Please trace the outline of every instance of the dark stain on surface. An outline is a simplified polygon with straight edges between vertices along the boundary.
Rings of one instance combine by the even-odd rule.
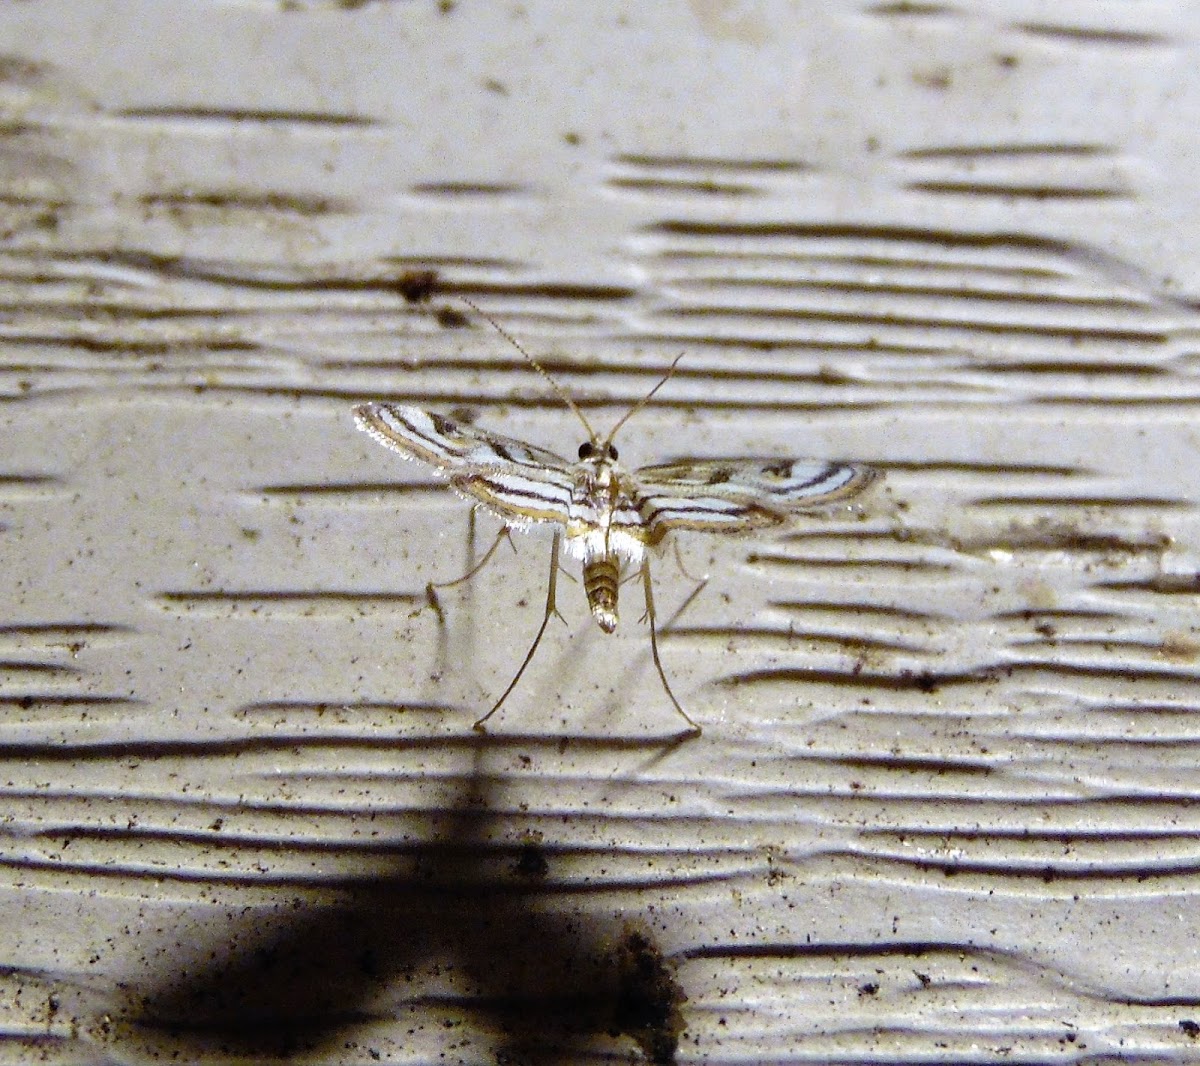
[[[470,321],[467,315],[462,311],[444,304],[436,310],[436,319],[440,327],[459,329],[469,327]]]
[[[396,288],[407,303],[415,304],[428,301],[437,288],[439,281],[439,275],[435,269],[405,271],[396,281]]]
[[[652,1064],[674,1064],[680,1036],[685,1028],[681,1008],[686,998],[669,964],[647,933],[636,929],[627,929],[617,951],[618,985],[614,1033],[627,1035],[635,1041]]]

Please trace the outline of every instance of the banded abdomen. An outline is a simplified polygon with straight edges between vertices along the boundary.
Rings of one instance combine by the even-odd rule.
[[[606,555],[585,562],[583,569],[584,588],[592,614],[600,627],[607,633],[612,633],[618,626],[618,602],[619,568],[618,559],[612,555]]]

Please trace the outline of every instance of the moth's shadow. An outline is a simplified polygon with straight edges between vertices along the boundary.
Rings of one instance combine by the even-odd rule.
[[[445,832],[395,849],[395,872],[348,884],[338,905],[287,908],[249,927],[231,914],[227,932],[218,918],[206,929],[212,960],[198,971],[178,974],[140,997],[132,1018],[114,1019],[106,1043],[120,1061],[122,1044],[138,1058],[199,1062],[221,1057],[280,1062],[317,1053],[346,1054],[348,1040],[362,1042],[372,1020],[389,1039],[455,1018],[466,1021],[460,1040],[477,1040],[500,1061],[550,1066],[621,1052],[616,1035],[632,1037],[650,1062],[673,1063],[682,1024],[680,991],[649,935],[618,914],[600,919],[563,908],[552,886],[555,852],[532,839],[520,840],[492,809],[492,780],[485,768],[491,753],[529,749],[529,738],[464,740],[475,748],[473,764],[454,803],[444,807]],[[413,1048],[436,1046],[438,1040],[415,1035]]]

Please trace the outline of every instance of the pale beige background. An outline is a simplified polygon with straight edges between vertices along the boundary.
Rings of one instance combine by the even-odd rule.
[[[376,3],[45,0],[0,6],[0,559],[0,1018],[5,1062],[581,1062],[637,1059],[720,1062],[1197,1061],[1200,1057],[1200,723],[1196,469],[1200,11],[1195,4]],[[577,586],[560,583],[564,615],[487,739],[469,728],[509,679],[539,622],[549,540],[529,535],[468,587],[443,594],[444,624],[422,607],[424,583],[463,571],[468,506],[354,430],[348,409],[367,397],[419,403],[573,455],[581,427],[494,330],[451,328],[399,292],[405,272],[420,267],[486,306],[607,427],[684,350],[678,375],[621,435],[631,465],[686,455],[806,455],[860,459],[886,470],[886,485],[859,509],[751,540],[688,539],[682,557],[711,581],[662,639],[665,663],[704,738],[672,745],[677,722],[653,675],[635,585],[614,638],[594,629]],[[694,588],[668,555],[656,568],[660,610],[669,616]]]

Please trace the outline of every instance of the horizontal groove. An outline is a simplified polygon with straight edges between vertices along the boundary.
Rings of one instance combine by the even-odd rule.
[[[824,510],[796,511],[795,524],[811,520],[807,528],[796,528],[772,531],[769,536],[786,549],[798,551],[826,549],[836,553],[843,552],[848,542],[860,548],[867,545],[882,545],[886,547],[918,545],[923,543],[916,530],[910,528],[899,532],[893,528],[868,525],[864,519],[866,506],[861,501],[827,506]],[[940,539],[931,539],[928,543],[940,548],[944,542]],[[885,474],[885,469],[872,464],[872,469]]]
[[[1035,552],[1055,552],[1070,551],[1079,556],[1099,554],[1150,555],[1156,557],[1169,547],[1169,542],[1160,535],[1151,533],[1141,540],[1114,534],[1094,533],[1069,529],[1055,530],[1036,527],[1025,529],[1011,527],[996,535],[974,535],[955,537],[954,542],[957,550],[977,553],[992,550]]]
[[[448,386],[438,393],[425,388],[405,390],[274,386],[215,385],[204,387],[185,387],[167,386],[142,392],[146,395],[165,396],[249,396],[262,399],[324,399],[347,405],[371,401],[406,403],[421,406],[452,403],[457,406],[486,408],[498,404],[513,410],[563,410],[562,401],[552,394],[525,395],[509,393],[503,396],[479,392],[466,393]],[[796,413],[852,411],[866,412],[900,402],[895,396],[888,400],[837,400],[833,399],[779,400],[669,398],[655,396],[654,407],[659,410],[680,411],[691,414],[700,403],[710,412],[761,412]],[[586,411],[626,410],[643,397],[632,391],[623,395],[601,396],[571,395],[575,405]],[[54,391],[56,395],[92,396],[96,390],[67,388]]]
[[[934,612],[919,611],[911,608],[856,601],[835,601],[814,599],[796,600],[780,600],[772,599],[767,601],[770,607],[794,613],[827,613],[840,615],[850,613],[857,617],[868,617],[893,619],[899,622],[936,622],[946,620],[947,616]]]
[[[1154,310],[1154,303],[1148,299],[1100,293],[1094,294],[1073,294],[1026,292],[1014,287],[1006,290],[988,289],[964,285],[875,280],[797,278],[760,276],[749,278],[691,278],[671,281],[672,287],[684,291],[700,289],[732,293],[741,290],[775,295],[782,291],[905,297],[943,297],[969,303],[1002,304],[1043,309],[1101,309],[1113,312],[1138,312]],[[973,361],[972,367],[981,365]]]
[[[841,755],[825,752],[813,757],[831,765],[841,766],[856,771],[875,771],[939,775],[948,774],[986,777],[1008,769],[995,760],[978,757],[948,756],[909,756],[893,754],[879,755],[852,754]],[[810,756],[806,754],[803,759],[806,763],[810,761]]]
[[[53,349],[62,361],[33,364],[28,362],[0,364],[0,370],[30,374],[77,373],[85,369],[95,378],[108,369],[118,370],[124,368],[111,359],[102,367],[66,363],[62,356],[77,353],[135,358],[155,357],[156,362],[150,369],[167,369],[157,361],[170,359],[170,369],[187,369],[194,366],[205,374],[243,372],[264,369],[236,362],[224,367],[188,361],[197,356],[219,354],[229,355],[266,353],[266,349],[253,342],[239,342],[222,335],[204,337],[198,332],[190,338],[185,352],[181,353],[178,342],[171,339],[151,339],[132,337],[120,332],[105,336],[78,336],[37,334],[26,331],[19,336],[8,334],[2,336],[3,344],[12,349]],[[180,316],[189,319],[193,317],[190,312]]]
[[[212,108],[194,107],[139,107],[114,109],[109,113],[122,118],[177,122],[184,121],[227,123],[233,125],[256,123],[268,125],[325,126],[336,129],[355,128],[367,129],[379,126],[378,121],[370,117],[351,113],[295,111],[262,109]]]
[[[200,190],[187,189],[179,192],[159,192],[142,196],[138,201],[145,209],[185,210],[190,208],[288,215],[310,218],[349,214],[355,209],[350,201],[315,195],[304,196],[296,193],[243,189],[222,189]]]
[[[1083,728],[1078,730],[1061,730],[1055,733],[1037,729],[1015,729],[1012,734],[1013,738],[1041,746],[1061,748],[1086,746],[1095,751],[1113,752],[1124,751],[1136,757],[1156,755],[1155,749],[1161,749],[1162,754],[1176,754],[1200,748],[1200,738],[1183,730],[1161,737],[1131,736],[1112,737],[1094,730]]]
[[[425,356],[407,355],[389,359],[340,360],[337,368],[352,370],[392,370],[409,374],[423,370],[436,370],[439,375],[477,375],[484,374],[523,379],[532,371],[523,359],[494,356],[463,359],[432,354]],[[638,362],[620,358],[599,359],[586,354],[568,356],[538,354],[538,363],[574,396],[571,386],[571,379],[620,377],[657,382],[672,366],[670,355],[655,355]],[[687,382],[781,383],[831,384],[830,371],[820,368],[797,370],[778,365],[763,369],[746,366],[719,366],[707,361],[701,366],[696,355],[689,359],[687,352],[671,373],[671,381],[677,384]],[[856,383],[855,379],[845,378],[846,383]]]
[[[1060,283],[1074,278],[1060,270],[1029,264],[1010,266],[1000,263],[960,259],[942,260],[897,251],[893,254],[874,254],[856,250],[788,253],[784,251],[737,249],[670,248],[656,253],[652,258],[655,262],[676,263],[718,263],[726,266],[726,273],[735,273],[741,266],[774,263],[783,268],[828,266],[843,269],[851,267],[867,270],[911,269],[930,274],[950,272],[960,275],[974,274],[984,277],[1024,281],[1039,280]]]
[[[1106,623],[1125,617],[1119,612],[1098,609],[1042,607],[1030,607],[998,611],[992,617],[999,621],[1078,622],[1092,621]]]
[[[1125,580],[1119,579],[1103,580],[1096,582],[1094,587],[1098,590],[1126,591],[1151,593],[1156,596],[1170,595],[1187,596],[1200,594],[1200,573],[1182,574],[1159,573],[1143,580]]]
[[[717,334],[710,331],[687,333],[668,330],[655,323],[632,335],[631,339],[641,344],[676,350],[682,345],[686,349],[722,353],[734,348],[739,352],[767,352],[785,357],[792,354],[841,356],[853,355],[863,359],[901,358],[907,366],[921,361],[946,360],[962,361],[965,353],[953,343],[930,343],[928,338],[891,342],[884,338],[844,339],[834,336],[812,338],[791,334],[783,335],[740,333]]]
[[[1017,861],[1011,858],[994,861],[964,859],[960,856],[944,859],[928,856],[916,856],[897,852],[886,859],[873,855],[877,861],[887,861],[919,870],[941,872],[946,878],[965,877],[983,877],[1010,882],[1031,879],[1060,886],[1094,884],[1098,882],[1129,882],[1136,885],[1163,879],[1193,876],[1200,872],[1200,857],[1190,862],[1175,861],[1163,863],[1073,863],[1045,860]]]
[[[727,171],[753,173],[804,173],[812,170],[812,166],[799,160],[729,157],[682,156],[657,156],[646,154],[624,153],[613,156],[613,162],[619,165],[643,168],[649,171],[670,170]]]
[[[1068,144],[1047,142],[1043,143],[1006,143],[952,145],[910,150],[899,153],[900,158],[917,160],[936,159],[964,159],[968,160],[993,158],[1054,157],[1082,158],[1111,157],[1117,154],[1116,149],[1105,143],[1090,143]]]
[[[764,191],[748,184],[714,180],[660,177],[613,177],[605,179],[605,185],[618,190],[651,194],[688,194],[702,196],[748,197],[762,195]]]
[[[1193,396],[1164,394],[1140,396],[1132,395],[1093,393],[1088,395],[1062,392],[1057,395],[1029,398],[1027,402],[1031,408],[1059,407],[1066,411],[1080,408],[1125,409],[1132,411],[1143,411],[1156,408],[1162,413],[1179,410],[1191,414],[1200,402],[1200,395]]]
[[[943,253],[960,249],[1016,251],[1048,258],[1068,257],[1076,247],[1071,242],[1013,232],[973,232],[936,228],[893,225],[860,225],[841,223],[813,223],[767,222],[746,223],[667,219],[649,223],[646,232],[669,237],[704,237],[718,247],[722,239],[760,238],[862,241],[874,241],[886,244],[924,244]]]
[[[1161,655],[1169,645],[1169,638],[1159,634],[1149,637],[1127,637],[1115,632],[1098,635],[1060,632],[1048,637],[1033,636],[1013,639],[1010,645],[1016,648],[1029,646],[1048,645],[1067,652],[1084,652],[1089,651],[1118,654],[1139,653]],[[1194,644],[1186,645],[1179,641],[1181,657],[1200,659],[1200,637]],[[1190,646],[1191,654],[1186,654]]]
[[[62,478],[56,475],[32,473],[9,473],[0,475],[0,492],[9,487],[40,487],[50,485],[63,485],[67,482]]]
[[[1013,27],[1032,36],[1057,39],[1061,42],[1122,47],[1160,47],[1172,44],[1183,44],[1180,40],[1152,31],[1140,31],[1111,28],[1046,23],[1018,22]]]
[[[35,636],[49,638],[61,637],[66,638],[83,637],[95,635],[132,635],[138,631],[133,627],[120,624],[85,622],[48,622],[44,623],[18,623],[0,624],[0,639],[6,636]]]
[[[826,558],[793,556],[770,552],[750,552],[745,558],[746,565],[771,565],[795,569],[828,570],[895,571],[906,573],[952,573],[959,568],[951,563],[915,558],[909,559],[847,558]]]
[[[756,685],[809,685],[818,683],[850,686],[859,689],[881,691],[917,691],[929,694],[953,687],[972,686],[995,682],[1007,668],[1003,663],[995,666],[966,671],[914,670],[900,670],[894,673],[886,673],[865,669],[848,668],[844,670],[812,669],[800,667],[749,670],[715,679],[714,684],[730,687]]]
[[[451,182],[429,182],[410,185],[410,191],[420,195],[454,197],[496,197],[529,195],[533,190],[531,186],[515,183]]]
[[[981,374],[1010,376],[1023,375],[1033,377],[1039,375],[1070,375],[1087,376],[1094,381],[1100,376],[1118,378],[1175,379],[1171,371],[1163,366],[1145,363],[1120,363],[1099,356],[1093,363],[1066,359],[1059,361],[1033,361],[1017,358],[1010,361],[996,362],[981,361],[972,363],[971,370]]]
[[[918,0],[890,0],[890,2],[881,2],[867,5],[864,10],[868,14],[886,17],[921,18],[937,18],[957,15],[960,9],[955,5],[925,2]]]
[[[18,674],[23,673],[36,674],[79,675],[82,671],[61,663],[12,659],[6,660],[0,659],[0,673]]]
[[[472,871],[455,870],[440,878],[423,871],[401,869],[391,872],[318,871],[306,874],[265,869],[259,861],[250,857],[245,870],[198,867],[190,869],[166,864],[111,861],[85,862],[10,857],[0,853],[0,869],[47,872],[61,875],[113,881],[167,884],[174,882],[231,886],[340,889],[386,885],[420,896],[443,896],[449,887],[473,895],[514,894],[524,897],[545,896],[558,899],[628,893],[677,891],[735,881],[744,876],[741,870],[635,877],[612,877],[604,880],[554,881],[516,877],[508,871],[492,873],[472,862]]]
[[[1153,666],[1145,663],[1115,663],[1110,660],[1092,663],[1067,661],[1060,657],[1043,660],[1027,658],[1006,662],[1002,667],[1010,677],[1038,674],[1065,679],[1093,678],[1097,681],[1120,681],[1129,682],[1166,680],[1192,682],[1200,679],[1200,668],[1187,668],[1181,663],[1172,663],[1165,661]]]
[[[916,192],[947,195],[986,197],[999,197],[1040,201],[1051,200],[1091,200],[1130,199],[1133,195],[1132,190],[1120,187],[1053,186],[1042,184],[1028,184],[1006,183],[997,180],[989,181],[926,180],[904,182],[904,188]]]
[[[364,813],[370,814],[379,831],[371,839],[413,842],[461,839],[482,840],[501,830],[509,842],[561,825],[566,814],[581,841],[603,840],[601,851],[613,848],[609,834],[615,823],[631,833],[628,847],[636,853],[645,847],[694,851],[697,845],[680,843],[680,833],[690,838],[708,832],[703,848],[741,856],[748,855],[740,831],[714,833],[711,819],[701,813],[650,813],[628,808],[601,812],[586,804],[498,809],[484,801],[494,793],[526,778],[519,772],[468,778],[458,774],[431,779],[415,765],[402,778],[409,798],[416,788],[418,799],[350,798],[320,790],[321,800],[296,796],[281,801],[244,792],[215,797],[164,791],[61,791],[49,794],[42,787],[4,788],[0,793],[11,809],[20,803],[49,816],[39,820],[29,814],[11,820],[3,836],[17,841],[31,832],[22,822],[44,828],[43,836],[70,835],[71,826],[94,826],[98,823],[130,825],[130,807],[136,805],[135,827],[153,819],[151,827],[167,832],[192,818],[189,833],[239,835],[244,825],[274,824],[276,838],[287,841],[297,819],[309,819],[339,839],[348,839],[360,830]],[[596,782],[564,775],[561,780],[573,790]],[[427,784],[450,790],[451,799],[439,801]],[[656,787],[644,786],[640,790],[655,799],[661,798]],[[860,806],[861,796],[848,794],[839,798]],[[319,831],[316,824],[304,826],[310,834]],[[790,821],[785,815],[768,824]],[[898,799],[902,806],[913,797]]]
[[[660,628],[659,637],[672,643],[687,641],[700,645],[716,642],[731,642],[756,646],[764,645],[789,648],[801,646],[826,645],[853,653],[865,651],[881,651],[918,653],[926,649],[916,641],[865,635],[861,632],[839,633],[797,629],[769,629],[729,626],[672,626]],[[847,605],[842,613],[856,617],[858,612],[853,605]]]
[[[351,285],[390,286],[393,291],[407,282],[414,270],[445,269],[520,270],[525,264],[518,260],[466,255],[439,255],[416,257],[397,255],[379,257],[366,271],[348,267],[331,273],[331,264],[289,267],[280,262],[263,260],[246,262],[176,255],[126,248],[60,248],[48,254],[45,248],[7,247],[0,254],[0,276],[8,263],[31,264],[26,270],[16,275],[17,279],[32,282],[74,281],[101,278],[110,284],[120,281],[133,282],[135,291],[142,287],[136,283],[155,277],[181,277],[216,281],[243,276],[250,282],[269,279],[302,282],[322,278]],[[130,272],[140,277],[125,277]]]
[[[205,857],[254,851],[253,862],[267,862],[271,857],[366,858],[401,861],[416,858],[468,862],[482,870],[520,859],[532,842],[516,838],[505,840],[477,839],[473,821],[458,834],[426,839],[414,839],[407,833],[390,838],[385,834],[362,840],[351,837],[299,838],[223,826],[219,829],[207,828],[149,827],[141,825],[105,826],[90,824],[59,825],[27,833],[12,834],[0,833],[0,841],[46,843],[54,847],[83,845],[90,842],[138,844],[156,842],[203,846]],[[549,862],[565,862],[591,859],[629,861],[646,867],[681,858],[699,864],[724,861],[740,863],[760,856],[760,850],[749,846],[699,847],[690,841],[671,846],[646,846],[635,842],[626,847],[600,843],[536,843],[537,852]],[[455,817],[454,811],[444,812],[449,819]],[[555,811],[544,816],[554,818]]]
[[[285,751],[303,752],[376,751],[399,755],[409,751],[441,754],[513,751],[520,754],[539,752],[555,756],[574,749],[582,754],[634,752],[677,747],[683,743],[678,729],[660,733],[641,731],[635,736],[506,731],[480,734],[469,728],[478,711],[462,708],[449,709],[462,716],[462,727],[453,731],[433,730],[418,734],[381,733],[369,735],[314,735],[308,732],[286,733],[276,728],[269,736],[259,732],[246,736],[194,738],[105,739],[74,741],[52,738],[33,738],[23,742],[0,741],[0,759],[57,761],[106,760],[125,756],[141,758],[219,758]],[[7,794],[1,785],[0,794]]]
[[[222,608],[234,611],[245,608],[251,611],[290,607],[301,608],[360,608],[364,606],[408,606],[426,601],[423,593],[314,589],[307,590],[167,590],[157,593],[154,598],[165,607],[183,610],[195,608]]]
[[[245,490],[245,495],[253,497],[259,496],[270,497],[341,497],[378,496],[423,497],[436,493],[439,498],[445,495],[446,485],[444,481],[427,480],[420,482],[305,483],[260,485]]]
[[[900,328],[931,330],[959,330],[992,335],[1030,336],[1041,338],[1068,338],[1081,344],[1085,340],[1164,345],[1172,339],[1168,329],[1130,325],[1110,326],[1082,322],[1064,325],[1047,322],[992,321],[980,318],[903,314],[898,311],[876,312],[865,309],[829,310],[811,306],[779,308],[757,307],[729,304],[712,306],[675,308],[660,313],[677,318],[721,318],[759,321],[770,320],[795,323],[820,322],[853,325],[889,326]]]
[[[299,714],[320,716],[332,712],[344,712],[350,714],[369,714],[381,713],[406,715],[418,713],[440,715],[459,713],[460,709],[450,704],[436,703],[400,703],[363,701],[349,702],[295,700],[278,700],[244,704],[236,709],[233,716],[250,718],[260,715]]]
[[[694,960],[735,960],[762,959],[766,960],[868,958],[919,958],[943,953],[956,961],[965,958],[994,958],[1004,961],[1005,953],[958,940],[894,940],[866,943],[859,941],[773,941],[762,939],[751,943],[723,943],[686,948],[680,952],[679,958]]]
[[[1148,497],[1041,495],[993,495],[973,497],[970,502],[973,507],[1032,507],[1042,509],[1067,507],[1084,509],[1089,508],[1124,510],[1135,509],[1164,510],[1189,510],[1195,507],[1195,502],[1184,498]]]
[[[29,691],[22,693],[0,693],[0,708],[28,710],[40,708],[56,708],[61,709],[75,707],[131,707],[144,706],[146,701],[125,695],[82,694],[36,691]]]
[[[1137,845],[1149,842],[1200,842],[1200,826],[1195,830],[1183,830],[1170,826],[1148,826],[1128,830],[1114,825],[1089,825],[1049,827],[1036,825],[997,825],[984,828],[944,825],[934,828],[927,825],[914,824],[902,826],[878,826],[864,827],[864,837],[892,837],[899,842],[928,840],[935,846],[946,848],[951,841],[988,842],[995,840],[1022,844],[1028,842],[1039,844],[1046,843],[1059,847],[1077,844],[1102,844],[1108,841]]]
[[[1039,475],[1068,477],[1091,473],[1090,468],[1064,465],[1024,462],[998,462],[959,460],[906,460],[889,458],[885,467],[888,471],[923,473],[961,473],[991,475]]]

